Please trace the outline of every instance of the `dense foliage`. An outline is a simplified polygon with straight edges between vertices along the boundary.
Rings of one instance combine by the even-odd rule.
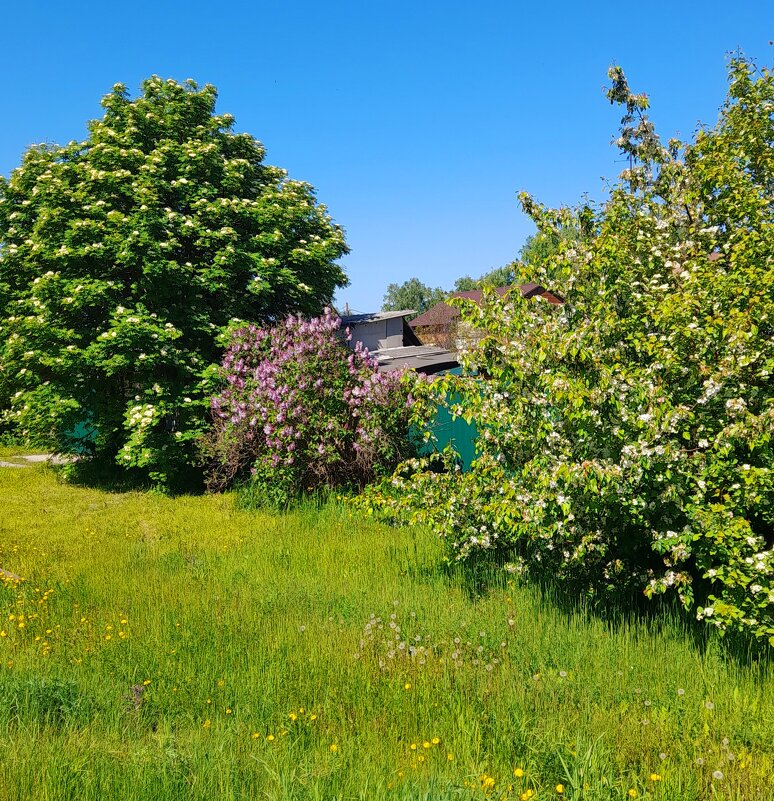
[[[407,320],[411,320],[415,316],[422,313],[437,303],[445,300],[447,294],[442,288],[431,288],[423,283],[416,277],[409,279],[401,284],[393,283],[388,285],[383,301],[382,310],[386,311],[413,310],[417,314],[405,316]]]
[[[632,160],[602,207],[550,212],[525,195],[521,201],[541,230],[556,234],[569,225],[578,229],[578,238],[560,239],[559,252],[519,276],[559,291],[568,301],[560,310],[513,292],[480,305],[462,303],[464,318],[482,331],[481,341],[462,357],[469,377],[450,377],[427,388],[432,404],[453,398],[452,411],[475,421],[480,433],[478,457],[470,473],[424,471],[420,462],[405,466],[393,479],[391,490],[371,499],[376,505],[434,526],[458,560],[487,550],[513,553],[512,569],[548,575],[574,589],[602,595],[637,590],[649,595],[676,592],[685,607],[721,630],[746,631],[774,645],[774,280],[774,77],[739,58],[730,63],[730,92],[716,127],[700,129],[692,143],[662,145],[645,113],[648,98],[631,92],[619,67],[611,70],[610,100],[626,107],[618,145]]]
[[[138,468],[160,482],[170,481],[191,463],[195,441],[205,425],[209,397],[208,370],[221,359],[218,337],[234,317],[253,322],[283,318],[289,313],[318,314],[346,279],[335,260],[347,251],[342,230],[333,224],[308,184],[288,179],[284,170],[264,164],[264,147],[250,135],[233,132],[233,116],[215,114],[216,89],[152,78],[143,83],[141,96],[132,101],[120,83],[103,99],[104,117],[90,123],[88,139],[62,146],[33,146],[8,180],[0,179],[0,396],[12,399],[11,415],[24,435],[48,442],[62,452],[87,451],[103,462]]]
[[[252,475],[252,487],[262,499],[280,507],[305,492],[325,487],[363,487],[367,482],[389,474],[399,462],[414,453],[408,434],[412,400],[408,381],[401,372],[379,373],[376,362],[358,342],[351,351],[345,343],[340,319],[327,309],[325,315],[308,321],[293,316],[271,328],[248,326],[235,331],[223,362],[224,390],[211,401],[214,423],[205,446],[211,465],[209,484],[214,489],[223,489]]]

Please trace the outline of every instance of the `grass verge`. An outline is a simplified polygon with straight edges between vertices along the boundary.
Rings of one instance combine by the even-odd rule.
[[[774,798],[774,688],[771,664],[730,661],[714,639],[699,651],[676,617],[647,622],[599,620],[581,609],[562,611],[531,588],[516,586],[498,572],[477,586],[463,570],[443,568],[439,544],[420,531],[389,529],[332,504],[277,515],[239,510],[230,496],[169,498],[141,493],[115,494],[61,484],[50,469],[0,470],[0,567],[25,578],[0,583],[0,799],[249,799],[639,799],[764,801]]]

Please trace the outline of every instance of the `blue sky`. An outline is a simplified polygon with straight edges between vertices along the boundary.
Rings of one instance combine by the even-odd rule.
[[[478,275],[513,259],[533,227],[517,206],[516,193],[524,188],[549,205],[573,204],[585,193],[601,199],[605,183],[623,167],[611,142],[620,114],[602,95],[609,64],[621,63],[634,89],[650,94],[653,118],[662,134],[690,136],[699,121],[713,123],[725,95],[725,54],[739,47],[764,66],[774,62],[774,4],[747,0],[641,4],[395,1],[327,2],[205,2],[201,0],[113,3],[84,1],[75,6],[41,0],[34,4],[6,1],[0,10],[4,42],[0,52],[4,115],[0,133],[0,173],[7,175],[30,143],[83,138],[86,120],[100,115],[99,99],[119,80],[135,93],[142,79],[152,74],[213,84],[219,88],[218,111],[235,114],[238,129],[250,132],[267,146],[268,161],[313,184],[335,220],[345,227],[352,252],[343,262],[352,283],[336,299],[362,311],[379,308],[387,284],[416,276],[428,284],[449,288],[460,274]]]

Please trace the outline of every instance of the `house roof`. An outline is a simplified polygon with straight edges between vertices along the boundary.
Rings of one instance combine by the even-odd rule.
[[[405,310],[385,311],[345,315],[341,316],[343,326],[355,325],[392,319],[409,315],[416,314],[416,310],[404,309]]]
[[[377,359],[380,372],[388,372],[403,368],[409,368],[428,375],[458,367],[459,363],[456,355],[438,346],[421,345],[419,346],[408,346],[382,349],[371,352],[372,356]]]
[[[415,328],[425,326],[437,326],[449,324],[460,316],[460,309],[449,305],[445,302],[439,302],[423,313],[409,322],[410,327]],[[556,305],[564,303],[564,299],[554,293],[550,292],[540,285],[533,283],[528,283],[518,287],[523,297],[528,298],[539,296]],[[451,294],[450,298],[466,298],[479,304],[483,296],[483,290],[473,290]],[[502,297],[517,286],[512,285],[495,288],[495,292]]]

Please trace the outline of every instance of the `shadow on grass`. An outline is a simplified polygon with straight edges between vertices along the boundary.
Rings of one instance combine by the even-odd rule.
[[[765,665],[771,662],[770,647],[765,643],[733,632],[720,636],[718,632],[684,609],[677,599],[671,596],[659,596],[649,599],[640,591],[632,590],[612,594],[596,594],[566,585],[547,576],[531,577],[519,577],[507,572],[505,566],[510,561],[506,555],[483,554],[462,563],[449,561],[443,565],[443,570],[450,580],[463,587],[471,600],[477,600],[493,592],[504,591],[510,581],[517,581],[519,585],[537,590],[541,601],[555,609],[566,618],[585,616],[603,621],[614,630],[635,625],[644,626],[654,633],[679,631],[700,653],[704,653],[711,647],[716,648],[726,658],[741,666]],[[429,578],[438,571],[429,568],[419,568]]]
[[[143,471],[132,468],[126,468],[99,460],[84,458],[69,463],[52,467],[56,472],[61,481],[72,485],[114,493],[141,492],[154,492],[169,496],[199,494],[205,493],[200,471],[192,469],[185,473],[176,476],[172,482],[163,485],[154,481]]]

